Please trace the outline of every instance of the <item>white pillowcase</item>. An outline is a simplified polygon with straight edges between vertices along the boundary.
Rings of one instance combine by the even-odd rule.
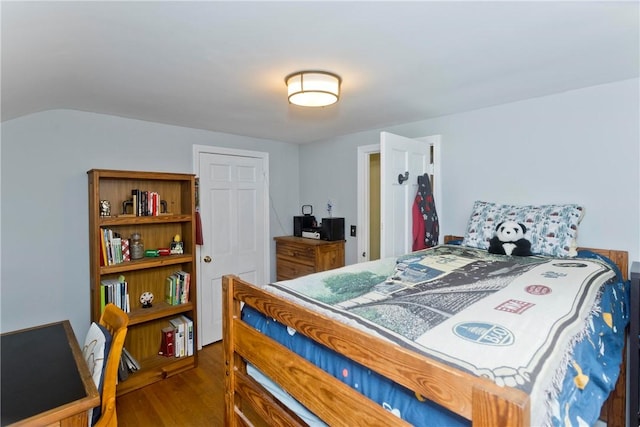
[[[507,205],[481,201],[475,201],[462,244],[466,246],[484,249],[488,249],[490,240],[493,236],[497,225],[504,221],[509,220],[524,224],[527,229],[524,237],[531,242],[531,253],[559,257],[570,257],[576,255],[578,226],[584,215],[584,207],[575,204],[529,205],[525,206]]]

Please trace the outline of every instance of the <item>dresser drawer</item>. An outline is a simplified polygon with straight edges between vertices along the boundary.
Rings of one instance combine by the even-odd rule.
[[[289,261],[285,259],[278,257],[277,260],[277,269],[276,273],[278,281],[283,280],[287,280],[292,279],[309,274],[314,273],[315,269],[313,265],[307,265]]]
[[[315,264],[315,248],[313,247],[303,245],[289,242],[276,242],[276,255],[279,259],[288,260],[291,262],[295,262],[309,265],[313,268]]]
[[[291,236],[282,236],[273,238],[276,242],[276,280],[285,280],[292,279],[309,274],[344,266],[344,241],[327,241]]]
[[[342,242],[341,242],[319,248],[316,257],[316,271],[323,271],[343,267],[345,262],[344,246]]]

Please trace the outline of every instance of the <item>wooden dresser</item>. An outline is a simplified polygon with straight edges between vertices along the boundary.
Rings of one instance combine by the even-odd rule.
[[[276,272],[278,281],[292,279],[312,273],[328,270],[345,266],[344,240],[336,241],[327,241],[291,236],[282,236],[273,238],[276,242]]]

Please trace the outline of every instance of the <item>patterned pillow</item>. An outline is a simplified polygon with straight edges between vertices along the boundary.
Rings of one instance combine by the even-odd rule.
[[[525,238],[531,242],[531,253],[560,257],[571,257],[576,255],[578,226],[584,214],[584,207],[575,204],[557,205],[523,206],[505,205],[481,201],[475,201],[462,244],[466,246],[484,249],[489,248],[489,241],[493,236],[498,224],[509,219],[524,224],[527,229]]]
[[[85,338],[83,350],[83,356],[86,361],[97,389],[101,396],[103,387],[103,378],[112,338],[110,332],[105,328],[93,321]],[[91,426],[100,418],[101,412],[101,405],[90,410],[89,419],[92,420]]]

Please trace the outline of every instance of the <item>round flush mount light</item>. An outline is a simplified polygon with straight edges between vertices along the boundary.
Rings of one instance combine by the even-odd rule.
[[[334,104],[339,100],[340,92],[341,78],[335,74],[322,71],[299,71],[289,75],[284,79],[288,89],[288,99],[291,104],[308,107],[322,107]]]

